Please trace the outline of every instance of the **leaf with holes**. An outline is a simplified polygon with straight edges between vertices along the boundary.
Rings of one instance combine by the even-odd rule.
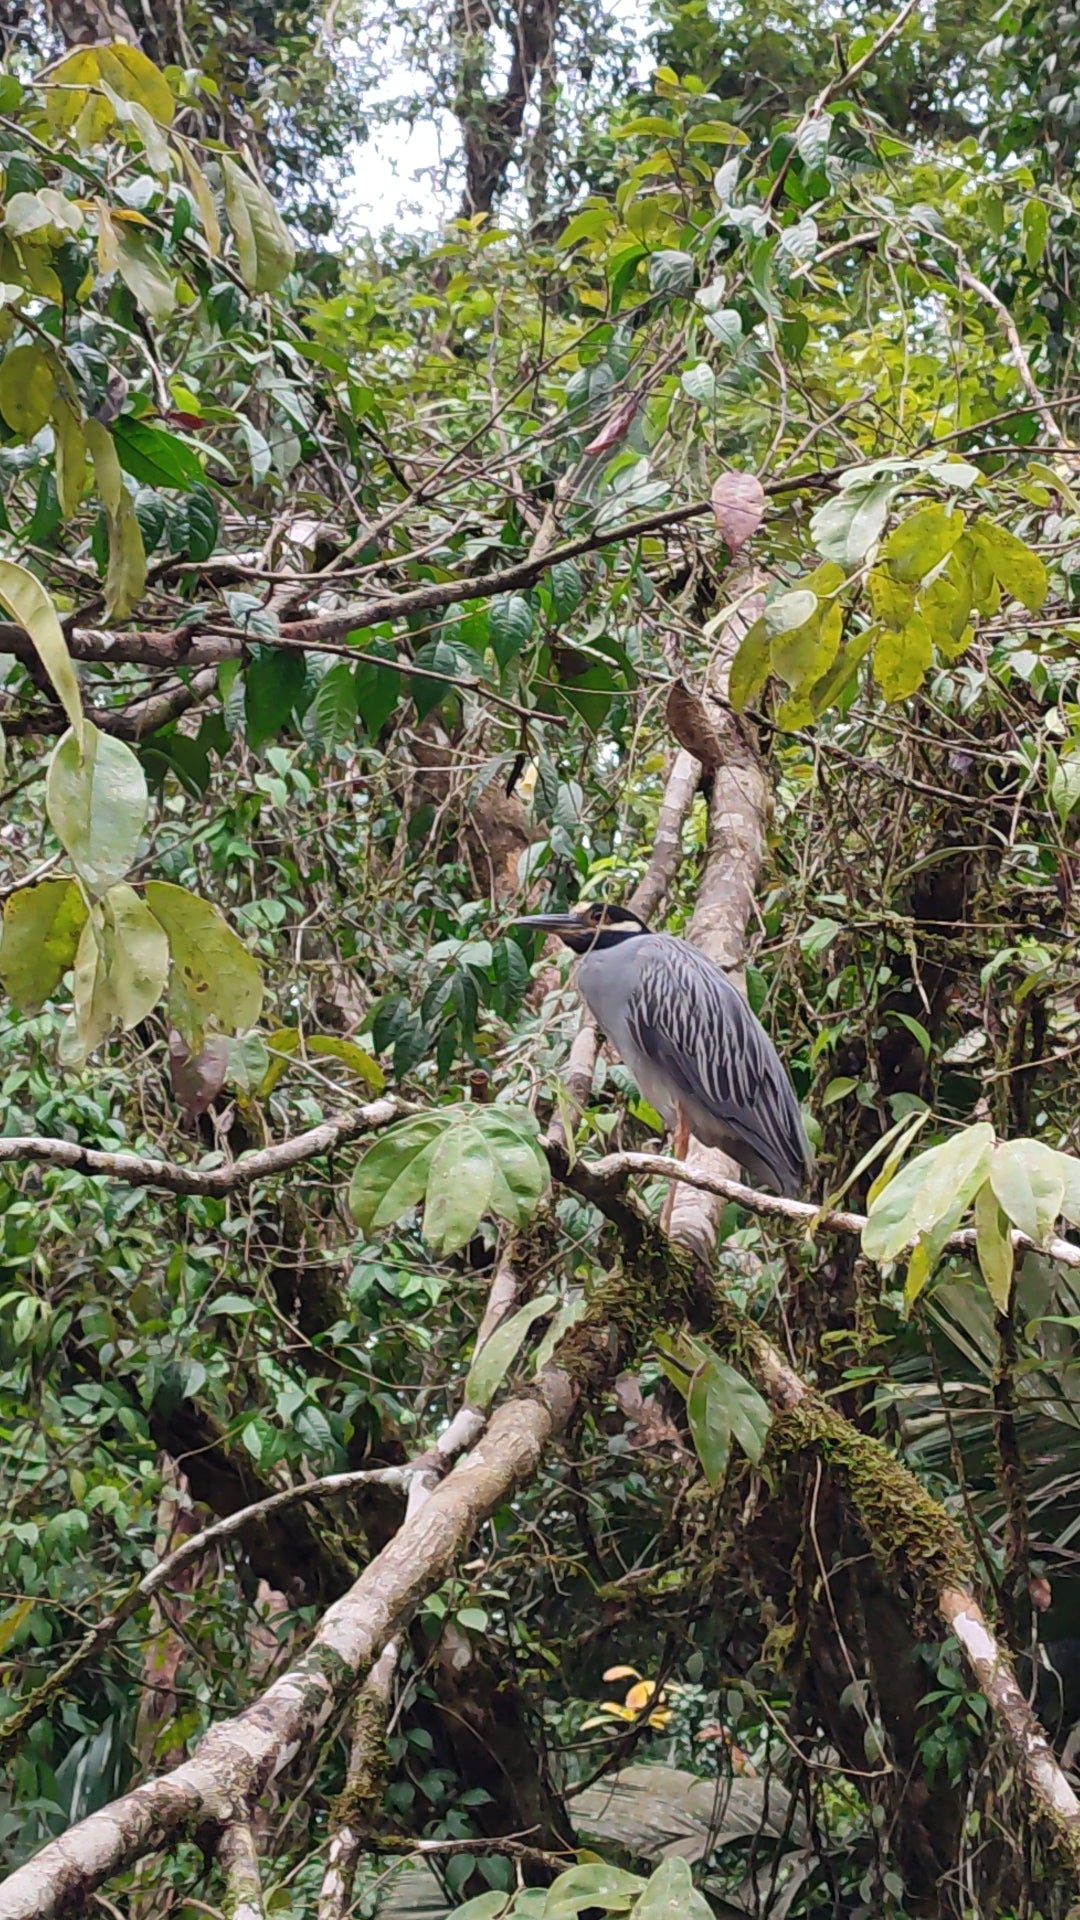
[[[75,733],[68,732],[59,741],[50,760],[46,783],[46,809],[51,825],[92,895],[100,895],[126,875],[135,860],[149,808],[146,779],[139,759],[127,744],[87,723],[85,730],[85,750],[81,755]]]
[[[0,981],[19,1011],[33,1015],[52,996],[66,972],[73,966],[78,942],[89,911],[76,881],[57,877],[11,893],[4,905],[3,928],[0,938]]]
[[[211,1024],[226,1032],[242,1032],[256,1023],[263,1001],[263,981],[258,963],[235,934],[217,908],[183,888],[170,883],[150,881],[145,888],[146,903],[168,936],[172,969],[170,984],[170,1006],[175,1024],[192,1047],[200,1044],[205,1028]]]

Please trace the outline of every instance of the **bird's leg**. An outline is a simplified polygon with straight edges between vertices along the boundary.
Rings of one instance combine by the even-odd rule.
[[[679,1161],[686,1158],[690,1137],[690,1127],[680,1105],[676,1107],[676,1121],[673,1135],[672,1150],[673,1157]],[[665,1234],[669,1233],[676,1191],[678,1183],[673,1180],[660,1217],[660,1228]]]

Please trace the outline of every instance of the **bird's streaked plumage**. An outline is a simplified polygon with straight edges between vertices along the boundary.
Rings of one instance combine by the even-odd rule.
[[[553,930],[582,957],[577,972],[577,987],[604,1034],[632,1072],[642,1094],[673,1129],[681,1117],[701,1143],[722,1149],[744,1169],[754,1186],[794,1196],[803,1186],[812,1162],[796,1095],[771,1040],[724,971],[685,940],[651,932],[630,910],[594,903],[572,914],[531,916],[521,923]]]

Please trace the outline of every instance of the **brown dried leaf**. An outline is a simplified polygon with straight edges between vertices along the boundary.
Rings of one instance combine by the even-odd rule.
[[[199,1052],[192,1055],[185,1040],[175,1028],[169,1034],[170,1069],[172,1088],[185,1120],[191,1123],[207,1111],[224,1084],[228,1068],[230,1049],[228,1038],[213,1033],[207,1036]]]
[[[730,553],[734,555],[748,542],[760,524],[765,511],[766,495],[760,482],[754,475],[737,471],[730,471],[720,476],[714,484],[711,493],[711,502],[718,529]]]

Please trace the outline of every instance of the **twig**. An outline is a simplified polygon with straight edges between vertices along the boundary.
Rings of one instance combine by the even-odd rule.
[[[264,1920],[265,1912],[258,1859],[252,1829],[246,1821],[233,1821],[224,1828],[218,1844],[217,1855],[226,1883],[225,1912],[231,1920]]]
[[[228,1167],[208,1170],[186,1167],[179,1163],[88,1147],[76,1142],[40,1136],[16,1136],[0,1139],[0,1164],[22,1161],[43,1163],[90,1176],[113,1178],[132,1186],[159,1188],[181,1194],[220,1197],[245,1189],[261,1178],[271,1177],[294,1166],[327,1153],[367,1131],[385,1126],[414,1109],[390,1094],[360,1108],[354,1115],[330,1120],[278,1144],[245,1155]]]

